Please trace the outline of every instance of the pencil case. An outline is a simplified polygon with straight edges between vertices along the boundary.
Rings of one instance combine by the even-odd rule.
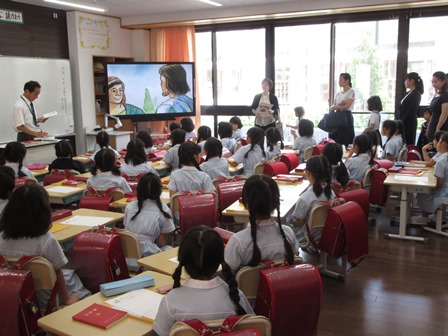
[[[107,297],[127,292],[138,289],[154,286],[154,278],[149,275],[142,275],[140,276],[132,277],[127,279],[106,283],[100,285],[100,290],[103,295]]]

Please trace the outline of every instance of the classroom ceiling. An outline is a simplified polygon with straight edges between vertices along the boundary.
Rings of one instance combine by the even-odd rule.
[[[264,19],[341,13],[342,12],[375,10],[382,9],[413,8],[448,5],[448,0],[423,0],[419,1],[403,0],[312,0],[213,0],[224,6],[218,7],[196,0],[64,0],[66,1],[105,8],[108,12],[99,14],[122,18],[122,26],[135,27],[148,27],[172,23],[183,24],[187,23],[200,24],[217,22],[257,20]],[[75,8],[50,3],[43,0],[13,0],[13,1],[65,10],[75,10]]]

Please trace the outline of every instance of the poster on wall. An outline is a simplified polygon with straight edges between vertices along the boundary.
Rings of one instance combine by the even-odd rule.
[[[110,47],[109,25],[107,19],[98,19],[86,16],[78,16],[78,30],[80,37],[80,47],[87,49],[95,49],[106,50]]]

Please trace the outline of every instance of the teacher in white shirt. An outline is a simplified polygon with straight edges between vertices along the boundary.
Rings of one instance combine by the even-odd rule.
[[[266,78],[262,80],[262,88],[263,92],[259,94],[255,95],[252,105],[251,104],[252,113],[256,116],[255,121],[255,126],[262,128],[264,131],[271,127],[275,127],[275,124],[278,119],[279,115],[279,105],[278,100],[274,93],[270,92],[273,87],[273,82],[270,78]],[[268,106],[272,106],[269,109]]]
[[[13,107],[12,113],[14,129],[17,133],[17,142],[32,140],[36,137],[44,137],[48,136],[48,133],[42,131],[39,126],[39,123],[44,123],[47,119],[43,117],[37,118],[35,108],[33,103],[39,96],[41,89],[41,85],[35,81],[30,81],[24,84],[24,92],[16,102]]]

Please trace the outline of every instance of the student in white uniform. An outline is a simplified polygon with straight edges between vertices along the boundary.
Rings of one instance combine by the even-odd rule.
[[[233,132],[232,134],[232,138],[238,141],[239,139],[243,138],[242,129],[243,126],[240,118],[236,116],[233,116],[229,121],[230,125],[231,124]]]
[[[441,153],[437,152],[434,156],[430,157],[428,153],[429,151],[433,151],[436,150],[438,142],[442,136],[445,132],[446,131],[436,131],[434,135],[434,140],[430,143],[429,143],[422,147],[423,161],[413,160],[409,161],[412,163],[421,164],[425,164],[427,168],[428,167],[433,167],[441,156]]]
[[[158,174],[154,167],[147,161],[147,157],[145,151],[144,144],[140,139],[135,139],[128,142],[126,154],[124,160],[126,161],[120,167],[120,172],[129,176],[135,176],[140,174],[151,173],[158,175]]]
[[[387,140],[383,147],[383,150],[381,155],[381,159],[387,159],[391,161],[397,161],[398,156],[401,149],[400,144],[395,136],[396,131],[397,129],[397,125],[394,120],[385,120],[382,125],[382,135],[386,136]]]
[[[162,185],[159,176],[156,174],[148,173],[139,180],[137,188],[137,200],[133,201],[125,208],[124,221],[124,228],[136,234],[139,240],[141,251],[144,257],[170,249],[172,247],[166,244],[166,235],[174,231],[175,227],[172,218],[171,211],[168,206],[162,203],[160,199],[162,191]],[[136,261],[129,261],[132,266],[137,266]]]
[[[195,126],[191,118],[185,117],[180,120],[180,123],[181,127],[186,133],[185,141],[187,141],[196,137],[196,133],[194,132]]]
[[[429,214],[433,214],[442,204],[448,203],[448,133],[445,131],[437,145],[437,151],[441,154],[435,165],[434,174],[437,180],[437,185],[435,189],[431,190],[431,192],[426,194],[418,194],[417,198],[418,200],[418,206],[422,211],[422,216],[411,216],[411,223],[425,224],[431,220],[435,220],[435,218],[430,218]]]
[[[229,151],[233,153],[236,143],[236,139],[232,137],[232,133],[233,133],[232,129],[232,125],[228,122],[223,121],[218,124],[218,134],[223,147],[228,149]]]
[[[153,326],[152,335],[167,336],[174,322],[194,319],[207,320],[224,319],[231,315],[254,314],[253,310],[244,294],[238,290],[234,276],[224,259],[224,244],[218,233],[209,227],[199,226],[189,230],[182,240],[179,248],[178,257],[179,264],[173,275],[174,283],[174,289],[162,298]],[[182,268],[189,274],[190,279],[180,284]],[[220,265],[222,269],[222,277],[215,275]]]
[[[173,196],[176,192],[183,191],[196,191],[201,190],[210,191],[214,191],[215,189],[209,175],[201,171],[199,164],[201,159],[200,152],[200,148],[195,142],[186,142],[179,146],[179,163],[181,168],[172,172],[168,188],[170,191],[170,196]]]
[[[157,148],[153,147],[153,140],[149,132],[143,130],[137,133],[137,139],[141,140],[144,144],[145,149],[145,153],[148,154],[153,152],[157,150],[155,149]]]
[[[365,173],[374,163],[373,158],[373,152],[371,142],[369,136],[363,133],[355,137],[352,151],[354,155],[346,160],[345,164],[348,171],[350,180],[355,180],[361,182],[363,181]]]
[[[25,176],[28,178],[35,179],[34,175],[27,168],[23,166],[23,162],[26,156],[26,147],[22,143],[18,142],[9,142],[5,147],[4,152],[5,166],[11,167],[14,171],[16,176],[20,178]]]
[[[5,166],[0,166],[0,216],[8,202],[9,199],[14,189],[15,185],[15,173],[11,167]]]
[[[280,194],[278,186],[272,178],[265,175],[253,175],[246,181],[242,191],[242,198],[244,206],[249,212],[250,225],[246,228],[238,232],[230,238],[225,250],[225,258],[227,263],[235,274],[244,265],[256,266],[263,260],[272,260],[286,257],[290,265],[294,260],[294,254],[297,254],[298,246],[292,229],[285,225],[281,225],[280,212]],[[277,222],[272,216],[273,210],[277,210]]]
[[[116,158],[120,158],[121,156],[118,152],[118,151],[112,148],[109,144],[110,138],[109,139],[109,135],[105,130],[98,132],[96,136],[96,144],[97,144],[99,148],[95,150],[93,154],[92,155],[93,159],[95,156],[101,149],[107,148],[113,151],[114,154]]]
[[[95,156],[95,166],[91,170],[92,176],[87,181],[87,186],[98,190],[102,190],[110,188],[117,188],[121,189],[124,193],[128,193],[132,191],[132,190],[128,183],[121,175],[120,171],[116,165],[116,158],[113,151],[110,149],[104,148],[98,152]]]
[[[210,127],[206,126],[200,126],[198,129],[198,134],[196,142],[200,147],[201,148],[201,152],[200,154],[201,156],[204,155],[204,147],[206,140],[210,138],[211,136],[211,131]]]
[[[372,151],[374,154],[374,159],[380,158],[380,152],[382,147],[381,143],[382,143],[380,134],[374,131],[368,130],[369,131],[364,131],[364,135],[365,133],[369,138],[372,145]]]
[[[341,145],[336,143],[327,143],[324,147],[322,151],[322,156],[326,157],[331,166],[332,174],[331,183],[335,183],[339,184],[342,188],[346,187],[349,181],[349,174],[345,165],[342,160],[343,156],[343,150]]]
[[[314,123],[307,119],[301,119],[298,126],[299,138],[295,131],[291,129],[291,133],[294,138],[294,141],[292,145],[292,149],[299,150],[299,162],[302,163],[304,162],[304,157],[305,151],[308,147],[312,147],[316,145],[316,141],[313,137],[314,131]]]
[[[231,158],[228,159],[230,165],[235,167],[239,165],[237,164],[243,163],[244,167],[244,175],[249,176],[253,175],[255,165],[262,162],[262,161],[266,156],[264,149],[264,132],[261,128],[257,127],[253,127],[248,130],[247,135],[247,142],[248,144],[238,149]]]
[[[179,168],[179,157],[178,152],[180,145],[184,143],[186,138],[186,132],[182,129],[176,129],[172,131],[170,135],[171,147],[167,152],[164,157],[163,160],[167,165],[172,167],[173,171],[174,171]]]
[[[298,130],[299,123],[304,117],[305,112],[303,107],[302,106],[298,106],[294,108],[294,112],[297,119],[295,125],[289,124],[285,125],[288,127],[289,127],[294,130]]]
[[[68,262],[59,243],[50,231],[51,225],[51,211],[48,194],[43,187],[36,184],[34,185],[27,185],[20,187],[14,191],[9,202],[6,206],[0,219],[0,254],[9,257],[36,256],[41,256],[47,259],[53,266],[59,282],[59,287],[58,296],[64,305],[69,305],[78,301],[91,293],[83,287],[79,279],[75,274],[76,280],[74,287],[67,284],[62,269]],[[37,293],[40,307],[45,309],[49,295],[49,291],[40,289]],[[66,274],[73,274],[73,271]]]
[[[381,121],[381,117],[380,113],[382,110],[382,105],[381,98],[378,96],[374,95],[367,99],[367,107],[369,111],[371,111],[367,126],[364,132],[369,131],[373,131],[377,134],[380,141],[379,145],[382,146],[382,142],[381,135],[379,130]]]
[[[204,172],[209,175],[212,180],[222,176],[229,177],[229,165],[226,159],[221,157],[223,148],[221,141],[211,136],[206,142],[204,147],[206,156],[205,162],[200,165],[200,169]]]
[[[336,198],[331,188],[331,165],[325,157],[321,156],[314,156],[307,160],[305,175],[310,184],[306,190],[300,194],[290,221],[293,226],[297,240],[301,244],[305,243],[307,235],[306,224],[308,220],[308,216],[311,209],[316,203],[330,200]],[[322,228],[313,229],[311,233],[317,243],[319,241],[322,233]]]
[[[266,141],[268,148],[266,152],[266,160],[269,161],[278,161],[281,155],[282,155],[281,151],[284,147],[283,140],[282,142],[281,135],[278,129],[274,127],[272,127],[267,129],[265,133],[266,135]]]

